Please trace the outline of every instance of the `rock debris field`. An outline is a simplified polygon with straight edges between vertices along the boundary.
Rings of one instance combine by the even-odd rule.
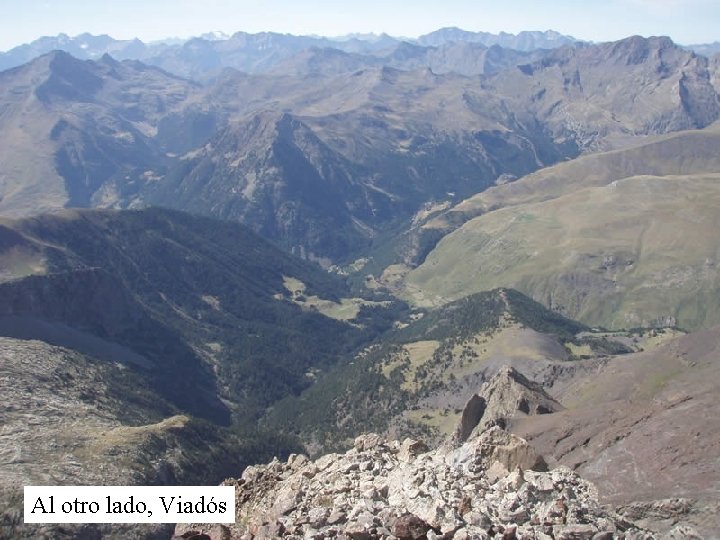
[[[445,445],[431,452],[422,442],[410,439],[390,442],[375,434],[361,435],[346,454],[329,454],[313,461],[302,455],[291,455],[286,463],[276,460],[267,465],[248,467],[240,478],[223,482],[236,487],[236,523],[232,525],[178,525],[174,539],[196,540],[293,538],[302,539],[413,539],[531,539],[582,540],[618,539],[635,540],[660,538],[635,526],[598,503],[595,487],[564,466],[548,472],[543,459],[523,440],[497,427],[491,427],[460,445]],[[699,538],[688,528],[677,527],[661,538]]]

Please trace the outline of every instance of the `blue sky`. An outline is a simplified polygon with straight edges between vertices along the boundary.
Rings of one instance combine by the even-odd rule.
[[[720,40],[720,0],[403,0],[368,0],[362,1],[308,0],[0,0],[0,51],[45,35],[56,35],[61,32],[73,36],[86,31],[95,34],[107,33],[117,38],[137,37],[147,40],[198,35],[211,30],[219,30],[230,34],[241,30],[250,32],[267,31],[335,36],[355,32],[386,32],[393,35],[413,37],[444,26],[456,26],[469,30],[490,32],[553,29],[583,39],[598,41],[614,40],[631,35],[668,35],[681,44],[702,43]]]

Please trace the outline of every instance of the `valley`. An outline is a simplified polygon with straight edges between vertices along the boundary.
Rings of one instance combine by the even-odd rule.
[[[217,35],[153,44],[91,35],[48,37],[0,55],[0,538],[171,538],[175,526],[27,526],[22,523],[21,486],[31,484],[234,485],[239,496],[236,527],[178,526],[175,538],[564,538],[711,538],[720,528],[717,423],[720,224],[720,61],[658,36],[591,44],[552,31],[491,34],[446,28],[412,39],[360,35],[340,39],[272,33]]]
[[[155,209],[138,211],[73,210],[22,220],[5,220],[1,223],[3,280],[0,284],[0,332],[2,343],[2,434],[0,452],[3,457],[1,502],[8,509],[0,523],[0,535],[34,537],[44,529],[22,527],[18,498],[23,484],[65,483],[139,485],[218,482],[231,473],[255,462],[302,449],[296,437],[260,427],[256,421],[273,402],[311,386],[317,374],[337,363],[345,352],[371,340],[391,324],[390,316],[372,318],[373,310],[401,310],[396,301],[351,298],[343,282],[317,267],[283,252],[240,225]],[[302,283],[304,293],[329,306],[356,305],[337,320],[293,302],[287,283]],[[168,529],[140,527],[127,532],[152,538]],[[53,537],[62,531],[50,528]]]

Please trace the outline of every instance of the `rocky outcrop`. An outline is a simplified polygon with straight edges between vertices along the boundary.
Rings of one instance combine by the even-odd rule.
[[[479,393],[472,396],[463,410],[460,423],[453,437],[454,442],[461,443],[467,440],[474,433],[480,433],[492,426],[506,427],[511,418],[517,415],[532,415],[552,413],[563,409],[563,406],[546,393],[540,385],[529,380],[512,367],[504,367],[491,380],[484,384]]]
[[[566,467],[547,472],[532,470],[539,462],[538,456],[524,440],[494,427],[453,449],[446,447],[429,452],[419,441],[389,442],[374,434],[357,437],[354,448],[343,454],[328,454],[313,462],[301,455],[293,455],[284,463],[276,460],[267,465],[246,468],[240,479],[227,480],[224,484],[236,487],[236,523],[228,527],[219,525],[178,525],[175,538],[248,539],[290,538],[395,539],[484,539],[489,538],[518,539],[529,538],[548,539],[651,538],[644,533],[598,505],[595,487]]]

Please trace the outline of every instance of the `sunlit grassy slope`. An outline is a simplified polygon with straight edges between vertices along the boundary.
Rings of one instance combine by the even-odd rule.
[[[499,287],[512,287],[565,314],[589,324],[617,328],[664,324],[696,329],[720,323],[720,309],[715,301],[720,284],[718,274],[720,203],[720,134],[715,130],[687,132],[629,150],[590,156],[536,173],[513,184],[500,186],[462,204],[463,211],[486,212],[471,220],[441,240],[422,265],[405,277],[405,295],[417,304],[438,305],[472,293]]]

